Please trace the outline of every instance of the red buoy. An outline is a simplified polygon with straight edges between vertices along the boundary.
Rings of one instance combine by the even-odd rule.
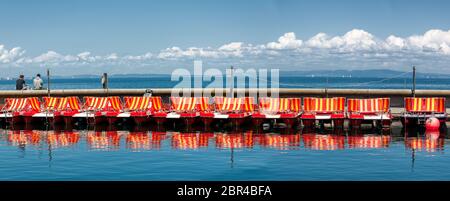
[[[433,117],[432,117],[428,119],[427,119],[425,123],[426,132],[427,131],[438,131],[440,127],[440,122],[437,118]]]

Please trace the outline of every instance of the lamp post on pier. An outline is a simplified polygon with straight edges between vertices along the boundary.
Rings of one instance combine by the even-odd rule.
[[[413,97],[415,97],[416,83],[416,68],[417,67],[413,66],[413,86],[412,93]]]

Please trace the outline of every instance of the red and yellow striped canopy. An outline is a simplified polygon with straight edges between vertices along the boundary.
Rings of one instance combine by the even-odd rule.
[[[175,111],[182,112],[194,111],[196,109],[197,103],[197,98],[193,97],[171,97],[171,101],[172,107]]]
[[[199,105],[198,103],[198,110],[204,112],[209,111],[211,110],[210,99],[207,97],[200,97],[198,101]]]
[[[151,97],[137,96],[135,97],[124,97],[125,102],[125,106],[128,110],[133,111],[150,110],[152,106],[152,99]]]
[[[299,98],[269,98],[265,97],[267,98],[260,98],[259,101],[259,109],[262,111],[266,111],[276,113],[295,112],[300,112],[301,110],[301,99]]]
[[[254,97],[244,97],[244,112],[253,112],[254,110],[254,99],[255,101]]]
[[[59,97],[43,97],[44,103],[44,109],[47,110],[54,110],[56,109],[58,104],[59,104],[61,98]]]
[[[241,112],[243,108],[244,99],[243,98],[239,98],[221,97],[215,97],[215,101],[216,107],[219,111],[224,112]]]
[[[158,111],[162,110],[163,106],[162,102],[162,98],[159,96],[153,96],[155,97],[151,97],[152,105],[152,107],[154,111]]]
[[[112,96],[108,97],[108,104],[106,105],[106,109],[115,111],[119,111],[123,110],[123,105],[121,100],[120,97],[116,96]]]
[[[290,106],[291,113],[292,112],[294,112],[298,113],[302,111],[301,98],[289,98]]]
[[[362,112],[360,113],[369,112],[388,112],[390,108],[390,99],[388,98],[373,98],[369,99],[348,99],[347,104],[349,113],[350,112]]]
[[[6,98],[5,101],[6,105],[5,103],[4,111],[18,111],[22,110],[26,107],[28,100],[27,98]]]
[[[325,98],[321,98],[305,97],[304,100],[304,110],[307,112],[343,112],[345,109],[345,98],[343,97]]]
[[[17,111],[30,110],[39,111],[41,110],[40,106],[40,102],[38,97],[29,97],[27,98],[6,98],[5,100],[6,104],[3,110],[6,111]]]
[[[105,109],[106,106],[108,102],[108,97],[84,97],[85,101],[86,110],[101,110]]]
[[[408,112],[431,112],[444,113],[446,109],[445,108],[445,98],[443,97],[408,97],[404,99],[405,103],[405,110]]]

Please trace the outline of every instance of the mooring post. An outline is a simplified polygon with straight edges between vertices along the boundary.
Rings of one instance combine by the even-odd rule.
[[[415,96],[416,82],[416,68],[417,67],[413,66],[413,85],[412,94],[414,98]]]
[[[102,84],[102,88],[106,90],[106,96],[108,96],[108,77],[107,73],[103,73],[102,79],[101,82]]]
[[[230,72],[231,76],[231,82],[230,89],[231,97],[234,98],[234,77],[233,72],[234,72],[233,68],[234,69],[232,65],[230,68],[231,70],[231,74]]]
[[[48,67],[47,69],[47,84],[48,82],[47,86],[48,84],[47,89],[47,96],[50,97],[50,71]],[[49,110],[45,111],[45,123],[47,127],[47,131],[48,129],[49,122],[48,119],[48,111]]]
[[[47,86],[48,84],[47,90],[47,94],[49,98],[50,96],[50,71],[47,67],[47,84],[48,82]]]

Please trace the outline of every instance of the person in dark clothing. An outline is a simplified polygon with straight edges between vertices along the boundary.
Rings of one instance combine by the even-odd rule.
[[[20,75],[19,77],[20,78],[16,80],[16,90],[22,90],[26,87],[25,78],[24,80],[24,75]]]

